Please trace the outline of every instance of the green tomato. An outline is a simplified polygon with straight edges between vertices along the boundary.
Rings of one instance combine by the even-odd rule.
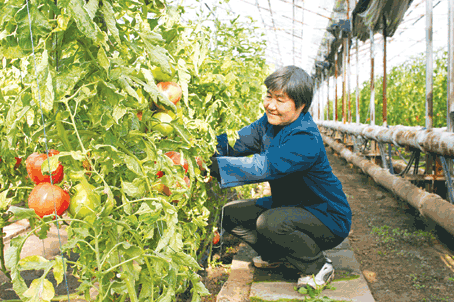
[[[94,192],[95,187],[86,182],[83,181],[74,187],[76,193],[71,197],[70,204],[68,210],[71,217],[78,219],[83,219],[91,214],[96,214],[96,210],[101,204],[101,197]]]
[[[153,121],[150,123],[151,127],[151,129],[155,131],[159,131],[161,133],[166,136],[170,136],[173,132],[174,131],[173,127],[169,124],[173,119],[172,116],[167,113],[163,112],[159,112],[152,116],[160,121],[159,122]]]

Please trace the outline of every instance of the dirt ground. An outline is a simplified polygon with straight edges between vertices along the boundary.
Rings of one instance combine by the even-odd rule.
[[[353,212],[353,223],[349,239],[357,260],[366,279],[376,302],[404,302],[454,301],[454,258],[452,252],[454,248],[454,237],[431,222],[424,219],[410,206],[406,202],[398,200],[394,195],[378,185],[366,175],[356,169],[328,148],[328,155],[333,171],[341,181]],[[203,281],[212,294],[202,301],[215,301],[216,296],[223,284],[228,278],[228,264],[238,242],[226,240],[224,248],[231,252],[219,260],[227,266],[212,267],[202,274]]]

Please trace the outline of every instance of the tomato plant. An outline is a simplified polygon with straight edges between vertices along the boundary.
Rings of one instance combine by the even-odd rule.
[[[389,70],[387,76],[387,120],[389,125],[425,126],[425,90],[426,64],[425,53],[411,58],[403,64],[394,67]],[[434,59],[433,98],[433,127],[446,127],[446,94],[447,72],[447,52],[440,51],[435,54]],[[359,102],[360,116],[360,123],[370,123],[370,82],[366,81],[362,85],[359,92],[360,98]],[[383,76],[375,77],[375,122],[378,126],[383,124],[382,107],[383,109]],[[356,105],[355,92],[353,90],[351,107],[352,111],[352,120],[355,121],[356,111]],[[342,116],[342,96],[338,97],[338,116],[340,121]],[[330,106],[330,113],[333,105],[331,101]],[[332,121],[332,115],[328,118]]]
[[[215,150],[217,133],[228,132],[230,136],[238,129],[256,119],[263,111],[260,106],[263,90],[262,82],[268,71],[264,58],[264,45],[251,26],[235,20],[225,23],[217,21],[213,27],[190,21],[183,23],[180,17],[189,8],[159,1],[97,0],[44,0],[37,2],[29,1],[35,56],[32,52],[26,3],[11,1],[0,3],[0,58],[4,67],[0,71],[0,153],[2,157],[0,168],[0,207],[3,222],[25,218],[37,221],[32,233],[13,239],[4,259],[8,259],[4,271],[11,274],[14,289],[21,299],[33,299],[33,293],[41,292],[51,299],[54,291],[43,279],[49,271],[64,271],[69,264],[80,280],[79,294],[88,296],[91,288],[98,286],[96,301],[166,301],[190,288],[195,301],[207,293],[197,274],[201,256],[210,244],[211,231],[227,198],[214,183],[208,184],[209,175],[202,175],[196,157],[207,163]],[[65,176],[62,184],[83,201],[89,201],[87,216],[77,213],[71,217],[57,220],[67,222],[68,241],[62,251],[80,254],[77,261],[50,261],[34,258],[20,259],[20,251],[27,237],[38,230],[43,239],[50,222],[46,217],[37,220],[33,210],[15,206],[33,190],[27,184],[25,167],[15,168],[15,157],[24,158],[35,152],[45,154],[46,148],[59,150],[58,160],[64,168]],[[160,81],[176,82],[183,91],[177,106],[157,88]],[[30,285],[26,285],[19,272],[37,262],[45,274]],[[176,152],[187,161],[175,165],[165,154],[170,151]],[[78,186],[85,177],[89,186]],[[162,193],[166,186],[169,194]]]

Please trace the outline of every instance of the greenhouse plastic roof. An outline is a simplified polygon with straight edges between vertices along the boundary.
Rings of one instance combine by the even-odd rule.
[[[185,0],[184,4],[198,7],[205,12],[208,22],[214,17],[222,21],[239,16],[242,21],[248,22],[248,16],[257,21],[256,25],[264,35],[267,43],[266,52],[267,62],[278,67],[288,65],[297,65],[320,78],[321,73],[328,74],[334,74],[334,57],[336,52],[340,59],[343,51],[342,42],[342,37],[347,37],[349,32],[362,41],[369,39],[369,27],[373,28],[374,32],[382,31],[386,20],[387,37],[394,34],[412,0],[322,0],[318,1],[300,0],[232,0],[221,3],[217,0],[200,1],[196,0]],[[341,71],[342,63],[339,59],[338,66]]]

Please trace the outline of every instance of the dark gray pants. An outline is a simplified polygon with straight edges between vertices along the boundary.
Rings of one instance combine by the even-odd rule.
[[[335,235],[317,218],[308,211],[300,207],[281,207],[270,209],[265,209],[255,205],[256,199],[231,201],[224,206],[223,229],[248,243],[264,260],[272,262],[286,260],[304,274],[316,274],[324,264],[326,260],[322,251],[333,248],[342,242],[344,238]]]

